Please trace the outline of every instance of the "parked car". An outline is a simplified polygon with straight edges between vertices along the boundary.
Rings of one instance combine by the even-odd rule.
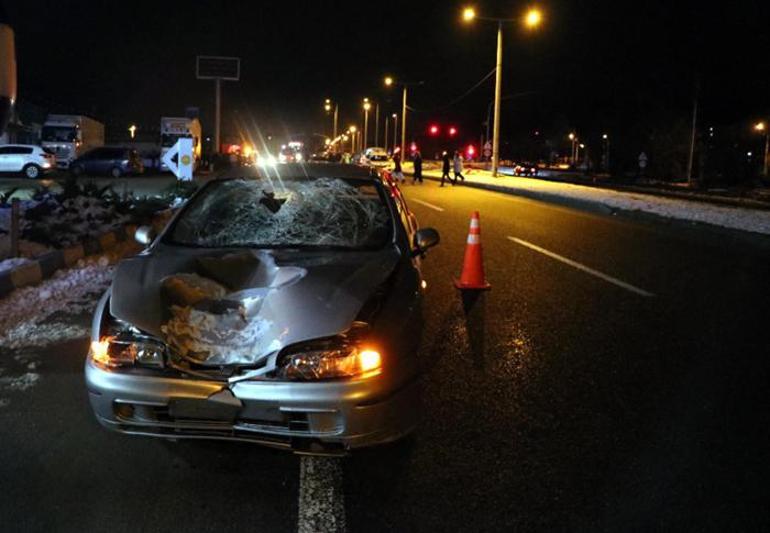
[[[387,167],[389,163],[389,157],[387,152],[384,148],[378,147],[369,147],[364,153],[364,163],[372,166],[382,168]]]
[[[31,145],[0,145],[0,172],[7,173],[20,173],[29,178],[38,178],[44,174],[56,169],[56,157],[45,149],[39,146]]]
[[[513,164],[513,172],[515,176],[523,176],[528,177],[537,176],[538,172],[537,166],[535,164],[527,162],[522,162]]]
[[[75,176],[86,174],[105,174],[116,178],[125,175],[134,175],[143,173],[143,166],[141,158],[135,149],[118,147],[100,147],[87,152],[73,161],[70,165],[70,171]]]
[[[397,187],[362,167],[310,162],[253,169],[262,178],[210,180],[187,203],[156,238],[150,226],[137,230],[137,240],[149,248],[118,265],[114,280],[95,311],[91,348],[85,364],[86,383],[92,408],[100,424],[118,432],[168,438],[204,438],[247,441],[308,453],[336,453],[395,440],[414,429],[419,411],[417,350],[422,324],[420,317],[424,285],[421,272],[422,255],[440,240],[436,230],[419,228]]]

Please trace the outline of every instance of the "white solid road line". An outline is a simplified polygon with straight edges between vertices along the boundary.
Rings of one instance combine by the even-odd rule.
[[[442,213],[445,209],[425,201],[415,198],[409,198],[409,200],[427,207],[437,211]]]
[[[298,523],[297,532],[302,533],[344,533],[346,529],[343,484],[342,459],[337,457],[301,456],[300,463],[299,495],[298,510]]]
[[[507,237],[509,240],[545,255],[587,273],[597,277],[617,286],[639,295],[646,297],[654,297],[654,294],[613,277],[555,253],[524,240],[509,236]]]

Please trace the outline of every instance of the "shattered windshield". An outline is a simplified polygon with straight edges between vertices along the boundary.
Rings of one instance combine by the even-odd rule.
[[[317,179],[250,180],[232,180],[213,183],[192,202],[176,222],[170,233],[170,243],[201,247],[328,247],[358,249],[382,248],[391,238],[392,221],[383,194],[376,182],[369,180],[323,178]]]

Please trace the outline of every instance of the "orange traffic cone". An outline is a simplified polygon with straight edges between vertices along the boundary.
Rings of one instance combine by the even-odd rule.
[[[454,283],[457,288],[463,290],[488,290],[492,287],[485,279],[482,254],[482,249],[480,239],[480,229],[479,214],[477,211],[472,213],[461,275],[459,280],[454,280]]]

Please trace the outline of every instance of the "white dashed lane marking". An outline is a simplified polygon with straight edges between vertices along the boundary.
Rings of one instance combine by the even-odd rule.
[[[299,498],[298,507],[298,525],[297,529],[299,533],[344,533],[346,529],[343,484],[342,459],[335,457],[301,456],[300,462]]]
[[[435,210],[439,212],[443,212],[444,208],[435,205],[425,201],[415,198],[410,198],[409,200],[411,201],[427,207],[431,209]]]
[[[507,238],[512,241],[556,260],[622,288],[626,290],[645,297],[654,297],[654,294],[618,279],[596,270],[570,259],[550,251],[524,240],[509,236]]]

